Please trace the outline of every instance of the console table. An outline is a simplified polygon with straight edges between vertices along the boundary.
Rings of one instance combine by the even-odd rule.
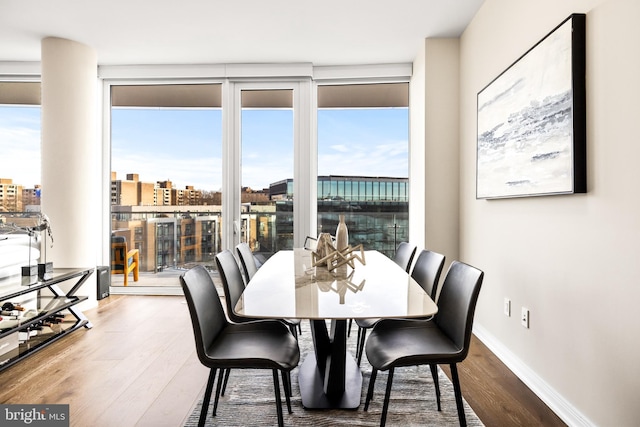
[[[17,275],[0,279],[0,307],[5,306],[0,315],[0,371],[5,369],[62,337],[82,327],[91,328],[91,323],[76,305],[83,301],[87,300],[87,296],[76,296],[75,294],[91,275],[95,268],[67,268],[65,269],[55,269],[43,278],[24,277]],[[62,282],[76,280],[69,291],[65,293],[59,286]],[[72,316],[63,314],[66,309]],[[22,310],[9,309],[16,306]]]

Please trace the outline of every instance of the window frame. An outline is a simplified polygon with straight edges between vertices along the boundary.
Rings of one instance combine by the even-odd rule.
[[[353,66],[326,66],[314,67],[310,64],[223,64],[199,66],[176,65],[122,66],[99,66],[98,76],[102,83],[102,203],[103,263],[109,260],[108,238],[110,231],[110,211],[111,183],[110,176],[111,136],[111,85],[209,84],[222,84],[223,203],[222,212],[223,218],[233,219],[223,221],[221,249],[232,249],[240,240],[241,206],[240,198],[241,184],[240,125],[241,109],[240,96],[241,90],[294,89],[294,183],[295,187],[294,210],[294,245],[302,248],[306,236],[315,234],[317,227],[317,133],[318,87],[324,85],[340,85],[398,83],[411,83],[412,63]],[[411,152],[411,138],[408,148]]]

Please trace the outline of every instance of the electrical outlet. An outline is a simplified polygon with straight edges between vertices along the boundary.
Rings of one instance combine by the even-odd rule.
[[[522,326],[528,329],[529,327],[529,310],[527,309],[528,308],[522,307],[521,316],[521,322]]]
[[[505,316],[510,317],[511,313],[511,303],[510,299],[505,297],[504,300],[504,308],[503,306],[504,314]]]

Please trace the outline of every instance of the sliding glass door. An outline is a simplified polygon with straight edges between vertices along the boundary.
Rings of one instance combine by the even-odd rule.
[[[176,275],[199,263],[212,270],[215,254],[221,250],[220,224],[222,220],[222,139],[221,84],[164,84],[160,85],[121,85],[111,87],[111,237],[127,242],[127,250],[139,250],[140,281],[128,280],[129,286],[176,286]],[[123,274],[113,274],[111,282],[112,286],[123,285]]]
[[[254,254],[264,260],[280,249],[293,249],[294,215],[293,205],[294,195],[294,132],[293,89],[260,90],[250,89],[241,89],[241,192],[241,241],[248,243]]]

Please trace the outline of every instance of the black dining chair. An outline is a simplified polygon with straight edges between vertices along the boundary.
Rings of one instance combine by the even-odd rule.
[[[235,247],[236,253],[240,262],[243,272],[246,285],[251,279],[258,269],[254,256],[248,244],[243,242],[239,244]]]
[[[484,274],[481,270],[459,261],[454,261],[446,274],[438,302],[438,311],[431,322],[417,320],[385,319],[378,322],[374,327],[366,344],[366,354],[372,369],[364,410],[367,411],[373,394],[377,371],[389,371],[380,425],[385,425],[395,368],[429,364],[433,375],[437,369],[437,364],[449,364],[460,425],[466,427],[466,421],[457,367],[467,356],[469,348],[475,309]],[[435,375],[434,386],[436,392],[437,410],[441,411],[439,385]]]
[[[406,242],[401,242],[397,247],[393,259],[393,261],[408,273],[409,273],[413,259],[417,250],[417,246]],[[360,342],[360,336],[363,326],[365,330],[373,325],[370,320],[376,321],[376,319],[361,319],[356,321],[359,327],[357,342]],[[353,319],[350,319],[348,326],[348,337],[350,335]]]
[[[224,250],[215,256],[216,264],[223,286],[227,316],[231,322],[239,324],[264,320],[259,318],[252,318],[240,316],[235,313],[234,308],[239,300],[245,288],[245,284],[237,262],[233,254],[228,250]],[[219,391],[223,397],[224,396],[230,373],[230,369],[226,369],[222,387]],[[296,328],[282,319],[277,320],[288,327],[293,336],[297,339],[297,333]],[[219,380],[223,379],[220,376]]]
[[[393,260],[402,268],[408,273],[410,271],[413,259],[417,250],[417,246],[407,242],[401,242],[398,246],[395,254]]]
[[[254,256],[248,244],[243,242],[236,246],[236,252],[244,273],[244,285],[246,286],[257,271],[258,269]],[[281,319],[290,329],[297,339],[298,332],[301,332],[301,319]]]
[[[227,315],[230,321],[234,323],[244,323],[262,319],[239,316],[235,313],[234,308],[241,296],[244,290],[245,284],[237,262],[232,252],[228,250],[224,250],[215,256],[216,265],[222,282],[225,298],[225,302]]]
[[[212,416],[216,416],[216,411],[223,370],[234,369],[272,369],[278,422],[279,427],[284,425],[278,371],[282,374],[288,411],[292,413],[290,399],[290,373],[299,363],[299,349],[297,341],[285,325],[278,321],[261,321],[239,324],[230,323],[226,317],[216,288],[209,274],[203,266],[196,266],[182,275],[180,279],[190,313],[195,339],[197,355],[201,363],[210,369],[198,425],[203,426],[205,422],[216,374],[220,370],[216,395]]]
[[[411,272],[411,276],[425,291],[430,296],[432,300],[436,300],[437,291],[441,273],[444,265],[445,256],[437,252],[426,250],[422,250],[419,255]],[[358,366],[360,365],[366,337],[367,330],[373,327],[380,319],[376,318],[367,318],[365,319],[355,319],[358,326],[358,334],[356,344],[356,355]]]

